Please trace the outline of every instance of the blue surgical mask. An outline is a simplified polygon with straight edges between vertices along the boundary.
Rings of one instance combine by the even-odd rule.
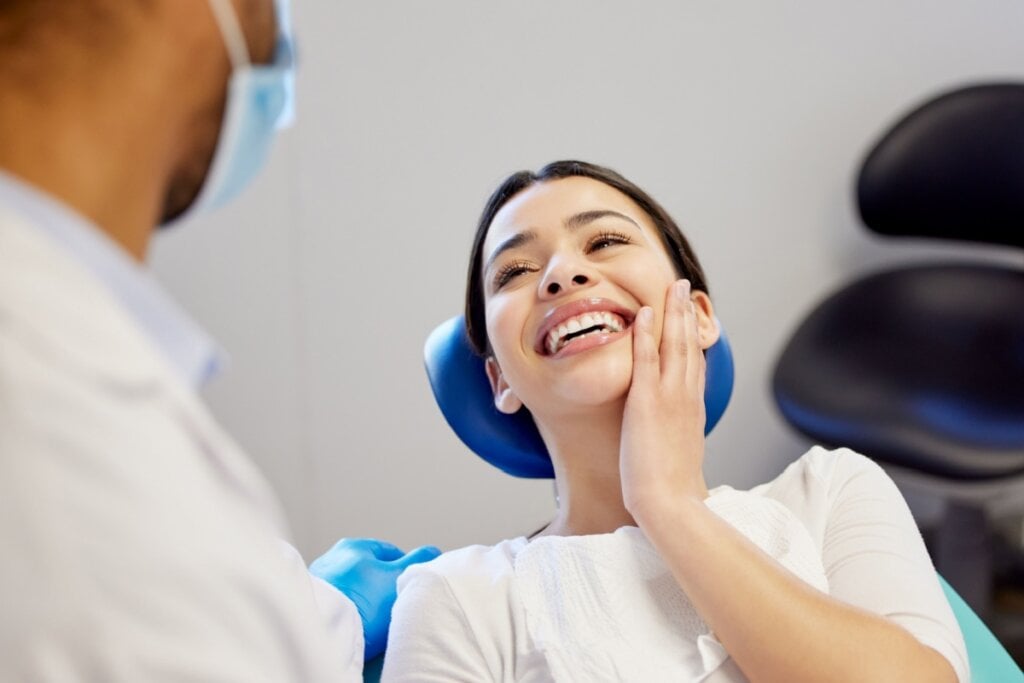
[[[289,0],[275,0],[278,32],[273,63],[266,65],[252,64],[243,32],[230,0],[208,0],[223,37],[233,68],[228,85],[226,106],[216,151],[199,194],[190,207],[173,222],[192,217],[223,205],[241,192],[264,165],[278,129],[289,126],[294,116],[294,52],[289,13]]]

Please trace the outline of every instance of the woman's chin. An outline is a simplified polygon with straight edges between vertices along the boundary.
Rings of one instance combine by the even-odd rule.
[[[551,388],[553,394],[557,395],[563,403],[583,407],[597,407],[623,401],[627,395],[630,387],[632,368],[630,363],[612,363],[590,368],[583,372],[574,372],[559,378]]]

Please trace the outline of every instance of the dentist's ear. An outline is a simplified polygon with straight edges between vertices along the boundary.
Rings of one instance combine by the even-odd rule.
[[[496,360],[492,356],[487,358],[485,365],[486,372],[494,395],[494,401],[496,409],[505,414],[514,414],[523,406],[522,402],[513,392],[506,381]]]

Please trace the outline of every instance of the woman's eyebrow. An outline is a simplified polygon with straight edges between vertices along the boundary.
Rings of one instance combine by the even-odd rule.
[[[602,218],[611,216],[622,219],[632,224],[638,229],[640,229],[639,224],[633,219],[626,215],[616,211],[610,210],[592,210],[575,214],[565,219],[564,224],[565,228],[571,230],[577,229]]]
[[[529,242],[537,238],[536,231],[528,230],[516,234],[507,239],[496,248],[489,257],[482,272],[487,272],[498,257],[506,251],[520,247]]]

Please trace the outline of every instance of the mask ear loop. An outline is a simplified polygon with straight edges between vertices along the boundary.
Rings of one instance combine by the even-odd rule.
[[[251,61],[244,35],[236,14],[231,4],[231,0],[210,0],[209,4],[219,28],[234,69],[240,69],[251,65]]]

